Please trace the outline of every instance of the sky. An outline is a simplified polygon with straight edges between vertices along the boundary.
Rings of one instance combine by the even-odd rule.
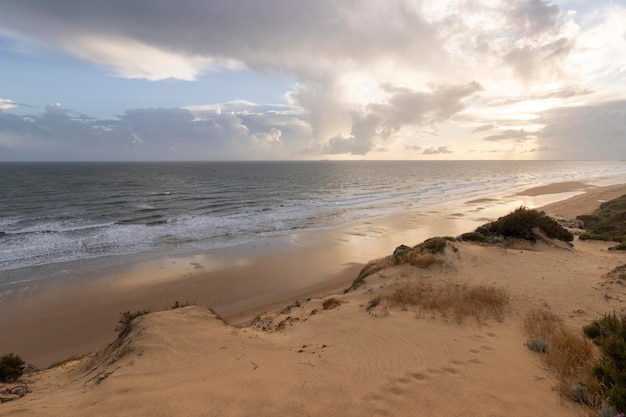
[[[221,0],[0,0],[0,161],[86,161],[394,159],[425,160],[501,159],[626,160],[626,0]]]

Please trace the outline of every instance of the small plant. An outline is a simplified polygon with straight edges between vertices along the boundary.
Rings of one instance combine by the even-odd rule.
[[[476,231],[472,232],[468,232],[463,234],[459,236],[459,240],[464,241],[466,241],[484,243],[488,242],[488,240],[486,236],[479,232]]]
[[[330,298],[325,300],[322,305],[323,309],[324,310],[328,310],[333,309],[339,306],[344,303],[344,302],[333,297]]]
[[[17,355],[11,353],[0,357],[0,381],[5,383],[17,381],[22,375],[25,367],[25,362]]]
[[[545,353],[548,351],[549,347],[549,342],[545,340],[531,338],[527,340],[527,344],[528,348],[534,351],[541,353]]]
[[[120,335],[126,335],[130,330],[130,325],[132,321],[136,318],[150,313],[150,310],[137,310],[136,312],[132,313],[128,311],[121,313],[121,317],[118,323],[118,327],[115,329],[120,331]]]
[[[183,303],[179,303],[179,301],[175,301],[174,305],[169,309],[177,309],[190,306],[191,305],[188,300]]]

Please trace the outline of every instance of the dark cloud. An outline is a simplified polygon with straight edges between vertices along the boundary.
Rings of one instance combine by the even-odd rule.
[[[523,129],[514,130],[513,128],[508,130],[503,130],[500,134],[487,136],[482,140],[489,141],[497,142],[506,141],[513,141],[521,143],[537,139],[536,138],[535,133],[528,132]]]
[[[176,160],[247,159],[251,158],[272,159],[299,156],[310,140],[310,128],[293,116],[270,112],[266,119],[259,113],[246,114],[211,112],[199,116],[186,109],[132,109],[112,120],[96,120],[73,114],[57,104],[48,105],[42,114],[22,116],[0,111],[0,160]]]
[[[512,24],[524,31],[527,36],[534,36],[553,29],[556,25],[561,12],[559,6],[550,2],[539,0],[528,0],[524,1],[513,1],[512,4],[514,5],[509,14],[509,18]]]
[[[559,108],[543,112],[538,122],[546,125],[538,133],[540,148],[540,155],[545,158],[577,159],[588,160],[592,159],[605,160],[626,160],[626,101],[614,101],[596,105]]]
[[[565,38],[561,38],[553,42],[537,46],[533,45],[526,45],[514,48],[507,54],[503,58],[505,63],[509,65],[517,76],[525,81],[530,82],[543,76],[558,73],[562,62],[567,56],[574,46],[573,41]]]
[[[130,2],[119,0],[77,3],[73,0],[30,0],[17,2],[2,0],[1,5],[0,25],[63,45],[76,44],[70,37],[85,34],[114,38],[126,37],[168,51],[173,51],[189,56],[207,56],[241,61],[250,68],[262,71],[287,70],[309,74],[319,66],[334,67],[338,62],[365,61],[388,55],[411,57],[419,55],[422,60],[436,53],[438,40],[430,25],[408,1],[381,2],[357,0],[275,0],[260,2],[256,0],[242,0],[234,2],[195,0],[134,0]]]

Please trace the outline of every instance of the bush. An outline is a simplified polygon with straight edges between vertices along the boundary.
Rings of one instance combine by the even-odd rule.
[[[584,222],[587,233],[584,234],[584,238],[608,241],[613,241],[622,243],[626,242],[626,194],[615,199],[602,203],[596,212],[590,215],[583,215],[576,217]]]
[[[608,404],[614,407],[619,411],[626,411],[626,316],[613,314],[595,320],[589,325],[584,327],[584,333],[590,339],[599,347],[602,354],[602,358],[593,369],[593,373],[603,389],[603,394],[607,398]]]
[[[443,253],[445,249],[450,238],[442,237],[432,237],[417,245],[414,249],[421,253],[425,253],[436,254]]]
[[[0,358],[0,381],[5,383],[17,381],[22,375],[25,367],[25,363],[18,355],[10,354],[5,355]]]
[[[467,241],[484,243],[488,242],[488,240],[486,236],[479,232],[475,231],[471,232],[465,233],[459,236],[459,240],[463,241]]]
[[[516,238],[535,241],[537,237],[533,229],[537,228],[549,238],[565,241],[572,241],[574,237],[572,233],[562,227],[559,223],[542,212],[524,207],[521,207],[505,216],[501,217],[495,222],[488,223],[477,228],[475,232],[483,235],[488,238],[491,237],[501,236],[505,238]]]

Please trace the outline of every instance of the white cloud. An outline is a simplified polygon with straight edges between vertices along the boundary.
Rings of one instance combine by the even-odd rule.
[[[190,81],[195,80],[198,75],[208,70],[220,68],[238,69],[243,66],[234,60],[218,60],[210,57],[192,56],[169,51],[139,42],[131,38],[83,35],[78,37],[64,40],[62,47],[79,58],[110,69],[119,76],[127,78],[143,78],[154,81],[170,78],[175,78]]]
[[[0,98],[0,110],[7,110],[16,107],[16,105],[13,101],[8,99],[4,99]]]

